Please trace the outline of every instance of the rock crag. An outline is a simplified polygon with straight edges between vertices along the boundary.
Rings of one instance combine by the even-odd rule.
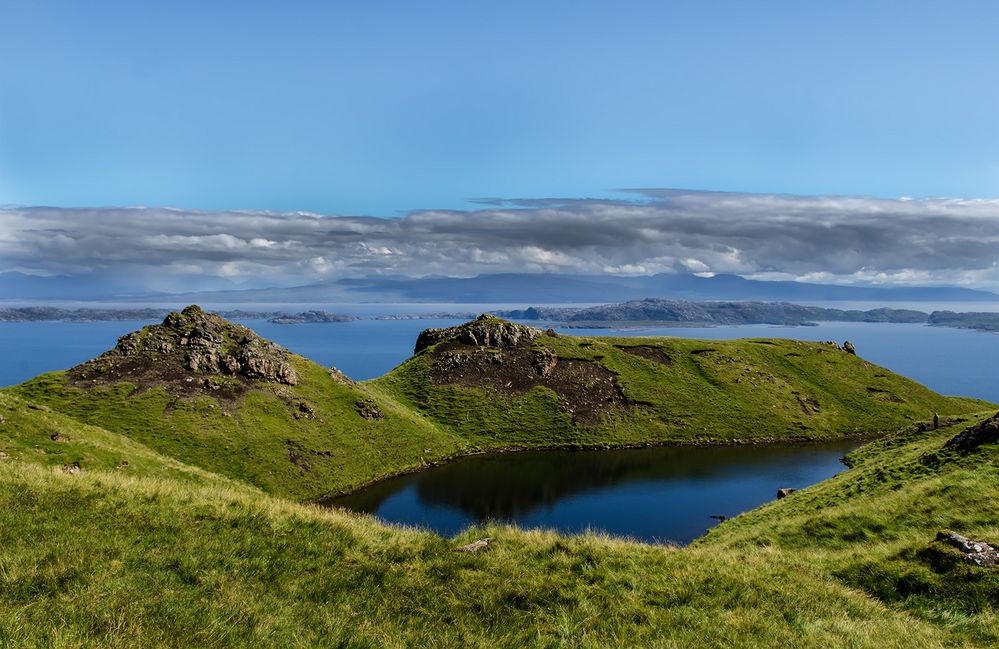
[[[521,394],[539,386],[549,389],[558,394],[562,411],[570,415],[575,422],[587,425],[597,424],[608,410],[625,407],[627,403],[613,373],[590,360],[560,358],[555,351],[536,343],[543,331],[483,314],[475,320],[456,327],[428,329],[421,333],[416,344],[416,354],[426,351],[432,356],[431,378],[436,385],[459,385],[473,387],[487,387],[506,394]]]
[[[451,340],[466,345],[483,347],[506,348],[516,347],[523,341],[531,341],[542,333],[538,329],[506,321],[483,313],[473,321],[458,326],[446,328],[429,328],[420,333],[413,353],[418,353],[427,348],[444,341]]]
[[[89,384],[131,381],[141,386],[149,382],[170,385],[190,386],[198,376],[198,386],[213,389],[236,388],[238,383],[256,380],[292,385],[298,384],[298,376],[292,364],[289,352],[275,343],[265,340],[246,327],[229,322],[217,315],[206,312],[193,304],[182,311],[169,313],[160,325],[152,325],[121,337],[114,348],[95,359],[69,370],[70,378],[77,383]]]

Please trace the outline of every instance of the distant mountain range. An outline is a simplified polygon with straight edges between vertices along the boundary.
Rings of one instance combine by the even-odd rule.
[[[919,323],[937,326],[996,332],[999,328],[999,313],[936,311],[929,313],[916,310],[883,308],[867,310],[847,310],[800,305],[783,302],[696,302],[683,300],[646,299],[584,308],[548,307],[531,307],[527,309],[496,311],[495,315],[507,318],[565,324],[570,327],[613,327],[655,324],[683,326],[707,326],[761,324],[807,326],[822,322]]]
[[[150,293],[142,295],[132,286],[112,281],[95,281],[91,278],[69,277],[42,278],[12,273],[0,273],[0,299],[75,299],[79,300],[120,299],[163,299],[219,303],[266,302],[332,303],[343,302],[552,303],[585,303],[633,300],[651,297],[696,300],[837,301],[997,301],[999,295],[988,291],[948,286],[899,287],[831,285],[799,282],[750,280],[736,275],[719,275],[704,277],[688,274],[663,274],[627,277],[602,275],[524,274],[490,274],[467,278],[443,277],[383,277],[351,278],[294,287],[204,291],[185,293]]]

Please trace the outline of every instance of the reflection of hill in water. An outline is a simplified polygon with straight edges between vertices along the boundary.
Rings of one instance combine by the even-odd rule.
[[[328,504],[374,513],[391,496],[409,486],[414,487],[419,500],[426,505],[452,507],[478,520],[516,518],[574,495],[607,487],[654,481],[707,482],[724,479],[752,478],[769,467],[794,464],[810,454],[843,454],[852,446],[848,441],[823,444],[780,446],[705,447],[670,447],[593,451],[531,451],[471,457],[415,474],[383,481],[354,494],[332,500]]]

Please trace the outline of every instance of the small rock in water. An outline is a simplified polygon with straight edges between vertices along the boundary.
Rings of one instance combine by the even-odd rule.
[[[486,538],[480,539],[474,542],[456,548],[455,550],[461,552],[476,552],[480,550],[485,549],[490,545],[492,538],[487,536]]]

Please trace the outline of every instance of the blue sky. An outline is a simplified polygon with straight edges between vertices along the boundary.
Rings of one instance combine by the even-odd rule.
[[[999,197],[999,4],[984,2],[188,2],[57,2],[6,0],[0,4],[0,204],[74,207],[124,205],[173,206],[203,210],[248,209],[390,216],[421,208],[462,208],[474,197],[599,197],[616,188],[653,187],[815,195]]]

